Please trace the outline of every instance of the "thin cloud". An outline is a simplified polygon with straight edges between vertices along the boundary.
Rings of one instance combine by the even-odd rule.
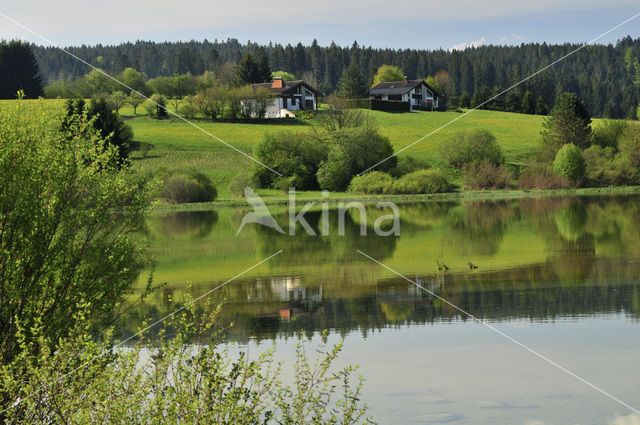
[[[448,50],[450,51],[458,50],[461,51],[469,48],[473,48],[478,47],[484,45],[486,41],[485,37],[481,37],[483,38],[473,41],[469,42],[465,42],[459,43],[453,46]]]
[[[498,39],[497,44],[502,45],[514,44],[518,44],[527,40],[524,36],[517,34],[510,34]]]

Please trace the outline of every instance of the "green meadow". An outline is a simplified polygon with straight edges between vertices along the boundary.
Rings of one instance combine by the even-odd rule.
[[[260,123],[226,122],[213,122],[195,119],[193,125],[175,118],[162,121],[148,118],[142,108],[138,107],[138,114],[134,117],[132,107],[125,107],[120,112],[134,131],[134,139],[138,148],[132,154],[134,166],[146,171],[155,172],[166,170],[197,170],[209,176],[217,187],[220,201],[233,198],[227,187],[231,178],[237,174],[250,171],[257,164],[228,145],[250,155],[265,133],[284,131],[311,131],[313,120],[277,120]],[[428,161],[432,166],[442,165],[439,152],[441,143],[458,130],[480,128],[489,130],[495,135],[505,154],[508,162],[514,164],[526,164],[540,142],[540,133],[544,116],[477,110],[465,115],[457,112],[426,112],[392,113],[377,111],[366,111],[380,128],[381,133],[389,138],[397,151],[403,149],[429,134],[435,132],[404,151],[399,155],[408,155]],[[58,111],[63,105],[65,100],[34,100],[22,101],[25,108],[38,107],[45,111]],[[0,109],[16,105],[17,101],[0,101]],[[264,190],[263,195],[280,196],[276,191]],[[220,139],[205,134],[202,129]],[[600,121],[595,119],[594,126]]]

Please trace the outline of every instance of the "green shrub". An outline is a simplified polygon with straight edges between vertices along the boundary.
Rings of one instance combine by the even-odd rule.
[[[228,189],[235,196],[240,197],[244,197],[244,192],[246,187],[251,187],[253,183],[251,177],[245,174],[238,174],[231,179]]]
[[[294,115],[298,118],[304,119],[307,120],[312,120],[315,116],[315,115],[314,111],[310,110],[299,110],[294,112]]]
[[[215,200],[217,196],[217,192],[215,188],[208,177],[200,173],[191,173],[187,174],[171,174],[165,177],[161,195],[171,203],[184,203],[207,202]]]
[[[395,181],[392,188],[393,193],[404,194],[421,194],[440,193],[447,192],[450,188],[450,183],[441,171],[437,170],[418,170],[402,177]]]
[[[465,189],[506,189],[511,188],[514,177],[513,172],[504,166],[500,165],[496,165],[486,161],[479,163],[475,163],[465,167],[464,185]]]
[[[623,132],[619,141],[619,148],[621,153],[627,157],[631,164],[636,170],[640,171],[640,128],[634,127],[629,127]]]
[[[626,185],[637,184],[638,180],[638,170],[633,167],[632,163],[627,154],[620,152],[617,155],[612,147],[603,148],[599,146],[595,145],[583,152],[583,156],[586,164],[586,175],[587,181],[590,186],[603,186]]]
[[[295,360],[284,370],[274,358],[273,348],[249,358],[243,353],[236,354],[220,343],[225,329],[220,326],[220,308],[215,308],[208,302],[195,305],[189,294],[192,289],[187,287],[182,313],[166,318],[165,326],[137,335],[135,343],[125,349],[114,349],[114,331],[97,333],[82,317],[80,311],[73,311],[73,316],[81,318],[68,329],[69,337],[47,338],[37,325],[47,321],[42,318],[27,330],[18,325],[19,351],[15,359],[1,364],[3,425],[46,424],[174,424],[283,424],[312,425],[336,423],[343,425],[362,425],[374,423],[363,401],[363,378],[358,379],[356,366],[338,367],[338,357],[344,344],[314,343],[303,337],[295,347]],[[90,308],[86,302],[75,307],[83,313]],[[36,343],[27,342],[33,333]]]
[[[273,134],[266,134],[255,149],[255,157],[264,164],[279,172],[285,177],[292,177],[291,184],[299,190],[309,190],[318,189],[318,182],[316,176],[320,163],[326,158],[325,147],[309,134],[297,132],[281,132]],[[253,173],[254,178],[259,187],[278,189],[278,175],[256,163]]]
[[[409,156],[403,156],[398,158],[397,166],[389,170],[389,174],[393,177],[398,178],[402,176],[421,169],[429,169],[430,165],[426,161]]]
[[[185,117],[190,118],[194,118],[198,111],[198,110],[195,104],[195,96],[185,96],[184,103],[179,106],[179,113]]]
[[[504,157],[500,147],[492,133],[486,130],[464,130],[456,133],[441,145],[441,153],[444,160],[452,167],[462,169],[464,166],[485,161],[498,166],[504,162]]]
[[[522,175],[518,183],[518,188],[525,190],[544,190],[565,189],[571,187],[570,181],[567,178],[559,176],[550,169],[542,166],[534,166],[527,169]]]
[[[10,402],[6,390],[10,380],[2,368],[22,349],[29,352],[28,360],[23,359],[18,362],[21,372],[28,363],[39,361],[30,344],[43,345],[31,332],[39,324],[45,338],[50,339],[45,346],[50,354],[56,352],[57,342],[75,328],[74,313],[83,313],[94,331],[114,323],[122,306],[129,305],[139,273],[148,265],[135,232],[140,228],[151,199],[148,178],[129,166],[116,167],[119,156],[117,149],[102,138],[99,130],[88,123],[81,109],[78,116],[65,116],[66,125],[54,118],[39,101],[32,111],[20,105],[3,105],[0,118],[0,258],[2,295],[0,305],[0,393],[0,422],[27,423],[4,411]],[[18,329],[26,330],[26,340],[17,335]],[[19,379],[18,384],[24,394],[29,391]],[[93,308],[90,315],[87,310],[89,304]]]
[[[291,187],[292,188],[296,188],[295,184],[296,178],[294,177],[281,177],[277,179],[276,180],[274,187],[275,185],[275,188],[284,193],[288,193]]]
[[[317,179],[319,186],[323,189],[335,191],[342,191],[347,187],[351,179],[354,174],[351,170],[351,163],[350,159],[345,152],[339,149],[334,149],[329,154],[327,160],[323,161],[320,166],[317,173]]]
[[[349,186],[349,192],[372,194],[378,194],[389,193],[392,191],[394,180],[389,174],[379,171],[373,171],[363,175],[354,177]]]
[[[559,175],[567,178],[573,182],[578,182],[584,177],[586,170],[586,166],[584,158],[580,149],[576,145],[569,143],[563,146],[558,152],[553,163],[553,171]]]
[[[149,117],[153,117],[155,113],[156,107],[156,105],[152,102],[148,100],[146,100],[142,105],[143,108],[146,112]]]
[[[353,99],[341,98],[331,95],[327,100],[327,104],[337,109],[371,109],[371,99],[365,98],[359,98]]]
[[[610,147],[614,149],[618,149],[618,141],[628,127],[627,123],[623,121],[611,120],[605,120],[602,125],[593,129],[592,134],[592,145],[596,145],[603,148]]]
[[[321,165],[317,174],[318,183],[322,189],[335,190],[346,190],[349,183],[353,176],[364,171],[377,164],[376,171],[387,171],[397,165],[397,157],[393,156],[393,148],[388,138],[383,136],[373,127],[364,124],[360,127],[340,129],[328,134],[327,143],[329,147],[327,158]]]

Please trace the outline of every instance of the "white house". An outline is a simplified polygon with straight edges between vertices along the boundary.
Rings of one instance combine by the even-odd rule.
[[[423,80],[409,80],[405,78],[403,81],[386,82],[380,83],[373,87],[369,92],[369,97],[374,99],[409,102],[411,109],[418,110],[430,110],[437,109],[439,105],[438,101],[441,94],[434,88],[428,84]]]
[[[316,110],[318,91],[302,80],[292,81],[286,81],[278,77],[270,83],[252,84],[252,88],[256,91],[259,87],[263,87],[270,91],[275,96],[271,105],[267,107],[266,118],[279,118],[293,115],[289,111],[298,110]]]

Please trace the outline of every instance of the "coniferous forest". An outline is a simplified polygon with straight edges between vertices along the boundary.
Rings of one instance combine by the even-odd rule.
[[[399,66],[409,79],[429,77],[443,71],[449,74],[451,84],[449,96],[450,104],[472,108],[536,71],[578,48],[578,44],[549,45],[545,43],[533,43],[514,46],[483,46],[462,51],[397,49],[381,49],[361,46],[355,41],[351,47],[342,47],[333,43],[327,47],[319,46],[315,40],[310,46],[273,44],[263,45],[251,42],[243,44],[233,38],[225,41],[156,42],[142,41],[111,46],[104,45],[69,47],[70,52],[109,72],[118,73],[128,67],[136,68],[147,78],[187,73],[198,75],[208,70],[220,72],[231,63],[238,63],[246,53],[267,56],[271,69],[287,71],[314,84],[325,94],[333,93],[345,69],[354,62],[360,67],[362,74],[371,81],[378,67],[387,64]],[[634,118],[640,99],[640,39],[625,37],[615,44],[589,46],[562,61],[491,104],[488,108],[516,110],[526,107],[527,100],[534,109],[536,104],[551,108],[557,93],[574,92],[584,101],[593,117]],[[88,67],[56,48],[33,46],[45,83],[80,77],[90,71]],[[531,91],[529,98],[524,101],[526,91]]]

